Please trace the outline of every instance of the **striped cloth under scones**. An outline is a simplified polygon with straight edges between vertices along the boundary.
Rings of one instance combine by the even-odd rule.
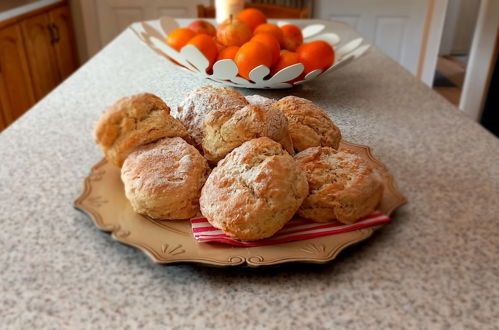
[[[269,238],[257,241],[248,242],[238,240],[226,235],[220,230],[212,226],[206,218],[192,218],[191,221],[193,235],[198,242],[215,242],[244,247],[250,247],[279,244],[287,242],[314,238],[343,233],[359,229],[389,222],[390,218],[386,215],[380,212],[376,212],[363,218],[352,224],[346,225],[336,221],[325,223],[317,223],[301,219],[291,221],[273,236]]]

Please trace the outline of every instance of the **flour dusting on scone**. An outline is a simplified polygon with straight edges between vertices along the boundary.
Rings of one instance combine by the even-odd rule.
[[[220,109],[211,111],[204,120],[202,146],[205,157],[212,162],[216,162],[223,158],[231,151],[245,142],[255,138],[266,136],[279,143],[292,155],[294,154],[292,143],[288,128],[288,123],[286,118],[278,108],[270,104],[257,106],[253,105],[248,105],[238,109]]]
[[[103,151],[107,160],[116,166],[121,167],[124,161],[129,154],[139,146],[150,143],[165,137],[180,137],[189,140],[187,131],[180,121],[170,116],[170,108],[158,97],[149,93],[145,93],[119,99],[113,106],[106,109],[97,123],[94,132],[94,138]]]
[[[172,116],[180,120],[194,140],[197,146],[201,145],[203,136],[202,131],[203,122],[206,115],[214,110],[233,109],[238,109],[249,104],[243,95],[232,88],[224,87],[203,86],[190,92],[177,108],[172,109]]]
[[[124,184],[126,196],[129,200],[135,212],[149,216],[156,219],[188,219],[197,215],[199,211],[199,200],[201,189],[207,179],[209,172],[208,164],[197,149],[180,138],[165,138],[156,142],[138,148],[127,157],[121,170],[121,177]]]

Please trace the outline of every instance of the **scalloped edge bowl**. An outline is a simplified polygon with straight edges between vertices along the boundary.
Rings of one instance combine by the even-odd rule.
[[[157,54],[167,59],[172,63],[193,73],[228,86],[261,89],[279,89],[290,88],[314,79],[324,74],[335,70],[346,65],[364,54],[371,47],[361,38],[350,39],[337,50],[335,46],[339,44],[341,38],[336,33],[325,31],[326,27],[324,24],[312,24],[304,27],[302,31],[305,42],[320,40],[327,41],[335,50],[335,62],[326,70],[315,70],[309,73],[301,80],[291,82],[302,74],[304,66],[300,63],[289,66],[269,77],[270,68],[261,65],[253,69],[249,74],[251,81],[238,76],[238,69],[236,63],[232,60],[222,60],[215,62],[211,73],[207,72],[209,61],[195,46],[189,45],[182,48],[180,52],[167,45],[164,41],[167,35],[174,29],[179,27],[178,22],[173,18],[165,16],[156,21],[135,23],[129,27],[141,41]],[[281,26],[289,23],[278,20],[277,25]]]

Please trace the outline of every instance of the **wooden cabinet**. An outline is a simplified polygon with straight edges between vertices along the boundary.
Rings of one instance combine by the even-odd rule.
[[[42,14],[23,20],[21,24],[31,75],[33,85],[36,98],[40,99],[57,86],[60,81],[56,60],[54,56],[54,34],[47,14]]]
[[[77,54],[74,39],[74,34],[71,19],[70,11],[68,6],[64,6],[55,9],[49,12],[49,17],[55,40],[54,44],[53,44],[55,52],[55,57],[57,61],[57,66],[60,78],[63,80],[66,78],[76,70],[78,66]]]
[[[48,93],[69,75],[77,69],[78,63],[69,7],[64,2],[43,8],[14,19],[10,19],[8,23],[0,22],[0,131],[20,116],[34,104]]]
[[[0,119],[0,130],[12,122],[19,117],[35,103],[30,76],[28,68],[25,49],[23,43],[23,39],[18,25],[12,25],[0,30],[0,106],[1,110]]]

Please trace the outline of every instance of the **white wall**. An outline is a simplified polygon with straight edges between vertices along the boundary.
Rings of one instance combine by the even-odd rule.
[[[315,0],[313,11],[314,17],[337,20],[342,21],[352,26],[363,35],[372,43],[384,51],[388,55],[414,74],[417,72],[427,8],[427,1],[423,0]]]

